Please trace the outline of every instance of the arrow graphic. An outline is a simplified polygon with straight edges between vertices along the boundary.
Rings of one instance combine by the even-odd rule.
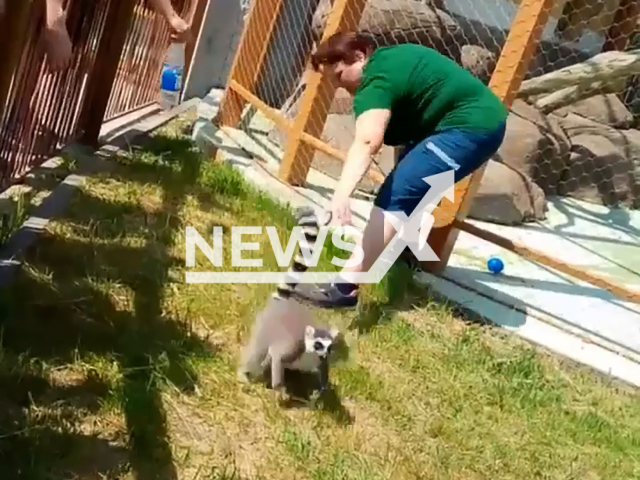
[[[453,169],[439,174],[423,178],[431,187],[409,217],[403,212],[383,212],[386,218],[394,227],[396,234],[369,270],[348,276],[348,280],[357,283],[379,283],[400,256],[405,248],[409,247],[419,261],[435,261],[440,260],[426,241],[427,236],[433,225],[434,221],[432,213],[443,197],[454,202],[454,187],[455,179]]]
[[[395,235],[372,266],[368,272],[344,273],[344,282],[365,283],[379,283],[400,256],[405,248],[409,247],[419,261],[435,261],[440,260],[426,241],[428,234],[433,226],[434,220],[432,213],[435,208],[444,197],[454,202],[454,186],[455,182],[454,171],[450,170],[442,173],[422,178],[430,187],[409,218],[404,212],[392,212],[384,211],[385,218],[391,223],[396,231]],[[293,274],[297,283],[325,283],[337,281],[335,272],[289,272],[284,271],[264,272],[249,271],[245,272],[230,271],[226,272],[186,272],[186,283],[265,283],[278,284],[290,279]]]

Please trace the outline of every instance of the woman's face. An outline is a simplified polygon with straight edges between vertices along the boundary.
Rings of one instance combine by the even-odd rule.
[[[328,69],[331,75],[338,86],[343,88],[348,91],[353,93],[359,85],[362,75],[362,71],[366,62],[366,57],[358,52],[356,61],[351,64],[341,61],[328,66]]]

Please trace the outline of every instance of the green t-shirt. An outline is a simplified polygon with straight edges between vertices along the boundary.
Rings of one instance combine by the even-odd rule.
[[[393,146],[421,140],[432,133],[453,128],[475,131],[484,131],[495,128],[506,119],[509,112],[496,95],[476,77],[452,60],[436,51],[421,45],[408,43],[389,47],[380,47],[373,52],[364,68],[361,82],[354,96],[353,107],[356,118],[366,110],[377,108],[391,109],[392,114],[385,134],[384,143]]]

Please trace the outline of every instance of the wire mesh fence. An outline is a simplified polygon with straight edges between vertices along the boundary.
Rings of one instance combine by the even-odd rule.
[[[637,92],[638,2],[630,0],[568,0],[548,3],[548,19],[510,111],[506,139],[498,153],[489,163],[469,216],[506,225],[544,218],[549,197],[570,197],[593,203],[637,209],[640,205],[639,131],[635,129],[640,108]],[[245,31],[247,51],[253,62],[238,61],[237,83],[269,108],[270,121],[264,121],[264,115],[250,116],[256,131],[268,130],[266,137],[284,152],[298,144],[291,169],[301,169],[292,177],[306,178],[309,155],[312,167],[338,179],[355,129],[351,94],[321,84],[310,111],[303,112],[308,84],[318,80],[308,73],[308,58],[326,30],[336,9],[344,8],[339,24],[369,35],[378,46],[418,43],[434,49],[463,66],[486,84],[490,81],[517,12],[520,1],[486,0],[357,0],[346,2],[335,0],[300,1],[254,0],[253,26]],[[397,150],[383,146],[368,177],[359,185],[363,190],[374,190],[393,166]],[[305,135],[315,137],[322,142],[311,142]],[[306,123],[298,121],[307,114]]]
[[[417,43],[435,50],[468,69],[485,83],[489,81],[506,38],[507,30],[514,18],[517,7],[510,3],[497,0],[487,0],[480,2],[465,0],[450,1],[446,0],[368,0],[359,19],[355,18],[359,12],[346,11],[345,15],[352,17],[348,23],[356,25],[359,31],[368,35],[378,47],[398,45],[405,43]],[[325,122],[322,114],[313,111],[309,123],[324,123],[323,127],[312,130],[321,132],[322,140],[338,150],[346,153],[355,132],[355,120],[352,113],[352,97],[346,91],[339,89],[330,97],[321,101],[330,105]],[[373,191],[392,168],[399,150],[385,145],[376,157],[372,170],[377,171],[379,175],[371,175],[360,184],[363,189]],[[339,176],[342,166],[342,162],[323,152],[316,152],[312,166],[334,177]],[[316,13],[315,19],[314,38],[319,38],[322,28],[326,24],[330,10],[330,2],[324,2]]]
[[[335,21],[344,29],[356,29],[372,38],[377,46],[387,46],[405,43],[417,43],[433,48],[469,69],[486,83],[491,77],[517,8],[513,3],[496,0],[473,2],[469,0],[358,0],[350,2],[327,0],[279,2],[275,0],[253,0],[252,25],[245,28],[244,53],[238,55],[236,75],[231,81],[245,88],[267,107],[273,108],[266,138],[284,151],[295,143],[299,145],[291,177],[306,178],[307,164],[335,178],[339,177],[346,153],[354,134],[355,122],[351,109],[351,96],[342,89],[336,90],[324,82],[320,87],[303,128],[302,141],[289,134],[291,125],[298,117],[308,88],[308,57],[327,30],[327,23]],[[385,146],[377,157],[376,162],[359,187],[365,190],[374,190],[393,166],[396,150]],[[263,131],[262,116],[247,116],[253,123],[255,132]],[[237,91],[232,88],[228,95],[237,96]],[[255,65],[260,61],[263,67],[256,70]],[[252,123],[243,123],[245,128]],[[341,15],[335,13],[342,8]]]
[[[631,209],[640,209],[640,132],[637,128],[636,74],[640,73],[639,52],[633,44],[640,8],[638,2],[626,0],[600,1],[569,0],[555,4],[545,30],[548,38],[547,49],[539,52],[526,80],[521,85],[510,115],[508,132],[497,159],[510,168],[526,181],[530,199],[528,207],[531,219],[545,218],[545,205],[549,199],[568,197],[594,204]],[[491,176],[485,182],[485,191],[489,191]],[[482,201],[482,189],[476,200]]]
[[[369,36],[378,47],[417,42],[440,52],[490,86],[509,107],[506,139],[477,179],[468,217],[511,226],[546,219],[551,203],[556,207],[568,198],[594,205],[638,210],[640,204],[640,134],[637,86],[640,69],[638,24],[640,3],[634,0],[325,0],[311,1],[254,0],[217,120],[218,124],[239,127],[279,148],[280,178],[294,185],[304,184],[311,167],[338,179],[355,133],[351,94],[334,88],[320,73],[310,71],[308,60],[319,40],[337,31],[356,30]],[[454,229],[470,231],[471,225],[455,215],[459,200],[449,209],[434,212],[437,226],[429,237],[445,251],[455,243]],[[544,253],[518,247],[522,254],[584,280],[616,292],[625,290],[605,279]],[[374,192],[395,163],[399,150],[383,146],[367,176],[358,188]],[[456,195],[465,193],[469,179],[456,186]],[[492,235],[506,245],[508,238]],[[438,215],[451,219],[439,224]]]

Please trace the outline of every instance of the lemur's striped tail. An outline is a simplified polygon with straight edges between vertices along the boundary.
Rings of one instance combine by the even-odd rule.
[[[302,229],[304,236],[304,244],[309,253],[313,255],[315,247],[315,243],[320,229],[320,223],[314,210],[310,207],[301,207],[296,210],[295,217],[298,224]],[[299,245],[293,257],[293,261],[289,268],[284,282],[279,284],[273,296],[277,298],[287,298],[291,296],[292,292],[297,287],[297,275],[306,271],[308,266],[301,250],[301,245]]]

